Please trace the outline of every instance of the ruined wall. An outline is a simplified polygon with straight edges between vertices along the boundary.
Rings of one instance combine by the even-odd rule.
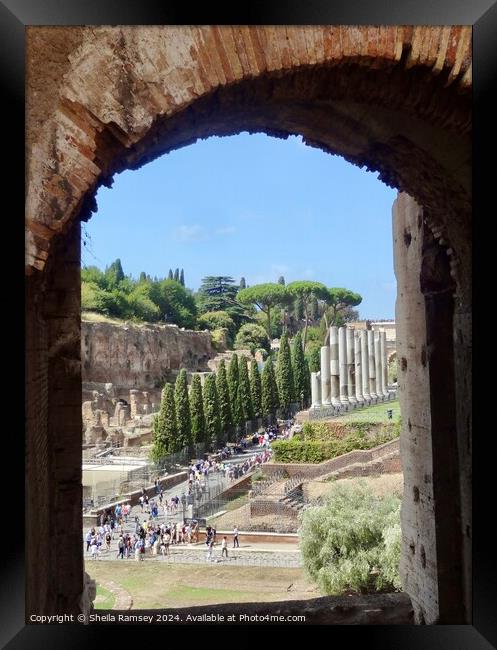
[[[183,330],[171,325],[119,325],[82,321],[81,332],[82,377],[84,382],[112,383],[115,390],[136,388],[142,390],[158,388],[164,383],[164,379],[170,375],[170,371],[177,371],[183,368],[193,371],[208,371],[207,363],[216,353],[211,343],[211,335],[207,332]]]

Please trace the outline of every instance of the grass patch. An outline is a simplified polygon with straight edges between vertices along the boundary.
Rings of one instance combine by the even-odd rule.
[[[396,421],[400,416],[400,405],[398,400],[395,400],[375,405],[361,409],[356,409],[342,416],[333,418],[333,422],[353,423],[354,422],[371,422],[386,423]],[[393,410],[392,420],[388,420],[387,411],[389,409]]]
[[[129,592],[133,600],[133,609],[147,609],[185,607],[234,602],[267,602],[280,600],[313,598],[319,595],[317,589],[306,579],[302,568],[254,567],[215,564],[197,565],[168,564],[154,561],[138,563],[131,560],[120,563],[112,561],[86,562],[85,569],[92,578],[105,584],[105,580],[111,580]]]
[[[103,609],[107,610],[113,608],[115,604],[115,597],[113,593],[103,587],[99,584],[97,584],[96,592],[95,609]]]

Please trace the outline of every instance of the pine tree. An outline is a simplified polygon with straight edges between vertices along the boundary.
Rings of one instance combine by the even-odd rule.
[[[230,400],[232,411],[233,411],[238,386],[239,382],[239,370],[238,357],[235,353],[231,359],[228,369],[228,374],[227,378],[230,396]]]
[[[256,360],[252,359],[251,363],[250,376],[250,383],[252,402],[255,417],[262,417],[261,390],[261,379],[258,365]]]
[[[185,270],[181,269],[180,276],[179,280],[182,286],[185,286],[184,271]]]
[[[218,450],[220,441],[220,432],[219,403],[216,386],[215,375],[208,375],[205,380],[203,393],[204,403],[204,409],[206,429],[206,440],[212,450]]]
[[[206,442],[205,431],[205,421],[203,401],[201,380],[200,375],[196,374],[193,376],[189,398],[190,405],[192,432],[192,439],[194,443]]]
[[[188,387],[186,370],[182,369],[177,377],[175,385],[175,397],[176,417],[178,434],[177,437],[179,450],[192,447],[192,441],[191,418],[188,391]]]
[[[176,451],[177,429],[174,395],[173,386],[167,382],[163,390],[159,413],[155,417],[153,423],[153,435],[152,458],[155,462],[159,462],[169,454]]]
[[[172,269],[169,269],[168,275],[168,279],[171,280],[175,279],[173,277],[173,273]]]
[[[173,280],[174,278],[174,280],[179,282],[179,268],[176,268],[174,274]]]
[[[228,440],[232,441],[233,435],[233,422],[230,396],[226,371],[225,363],[224,359],[222,359],[216,374],[216,386],[219,403],[219,413],[221,429],[221,434],[222,442],[224,443]]]
[[[245,420],[254,420],[254,409],[252,401],[251,390],[248,369],[248,361],[246,357],[242,356],[240,359],[239,368],[239,385]]]
[[[279,405],[278,393],[273,364],[271,358],[268,358],[265,363],[262,374],[262,408],[263,416],[274,415]]]
[[[302,345],[301,333],[299,331],[295,337],[293,342],[292,359],[295,394],[296,399],[300,404],[301,408],[305,408],[308,397],[308,365],[307,367]]]
[[[278,386],[278,392],[280,405],[286,413],[294,399],[294,383],[290,349],[287,335],[283,334],[280,339],[280,347],[278,355],[277,370],[276,374]]]

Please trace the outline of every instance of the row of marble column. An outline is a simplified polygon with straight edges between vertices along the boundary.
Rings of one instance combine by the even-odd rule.
[[[386,335],[385,331],[367,330],[356,330],[352,328],[331,326],[329,344],[321,347],[321,357],[320,372],[311,373],[312,409],[329,406],[360,405],[380,402],[389,398]]]

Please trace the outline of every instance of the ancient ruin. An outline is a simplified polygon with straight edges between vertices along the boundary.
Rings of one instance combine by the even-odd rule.
[[[312,406],[309,410],[309,419],[326,418],[360,406],[367,406],[395,398],[397,391],[388,389],[388,366],[386,336],[385,330],[356,330],[351,327],[342,327],[330,326],[330,344],[321,347],[321,371],[311,373]]]
[[[239,26],[111,27],[27,27],[26,32],[27,105],[26,118],[26,339],[27,343],[26,486],[29,514],[26,531],[26,614],[80,613],[88,607],[81,546],[82,395],[80,269],[81,222],[90,218],[98,185],[110,185],[115,172],[135,168],[160,155],[206,136],[261,131],[281,137],[300,133],[307,143],[379,172],[380,179],[400,190],[393,210],[395,259],[398,290],[396,314],[400,397],[402,408],[401,461],[406,478],[402,514],[402,578],[418,623],[463,624],[472,621],[471,502],[471,116],[472,96],[471,27],[457,26]],[[330,399],[350,402],[346,366],[350,361],[337,339],[330,344]],[[371,399],[378,389],[373,340],[362,337],[353,354],[360,349],[362,398]]]

